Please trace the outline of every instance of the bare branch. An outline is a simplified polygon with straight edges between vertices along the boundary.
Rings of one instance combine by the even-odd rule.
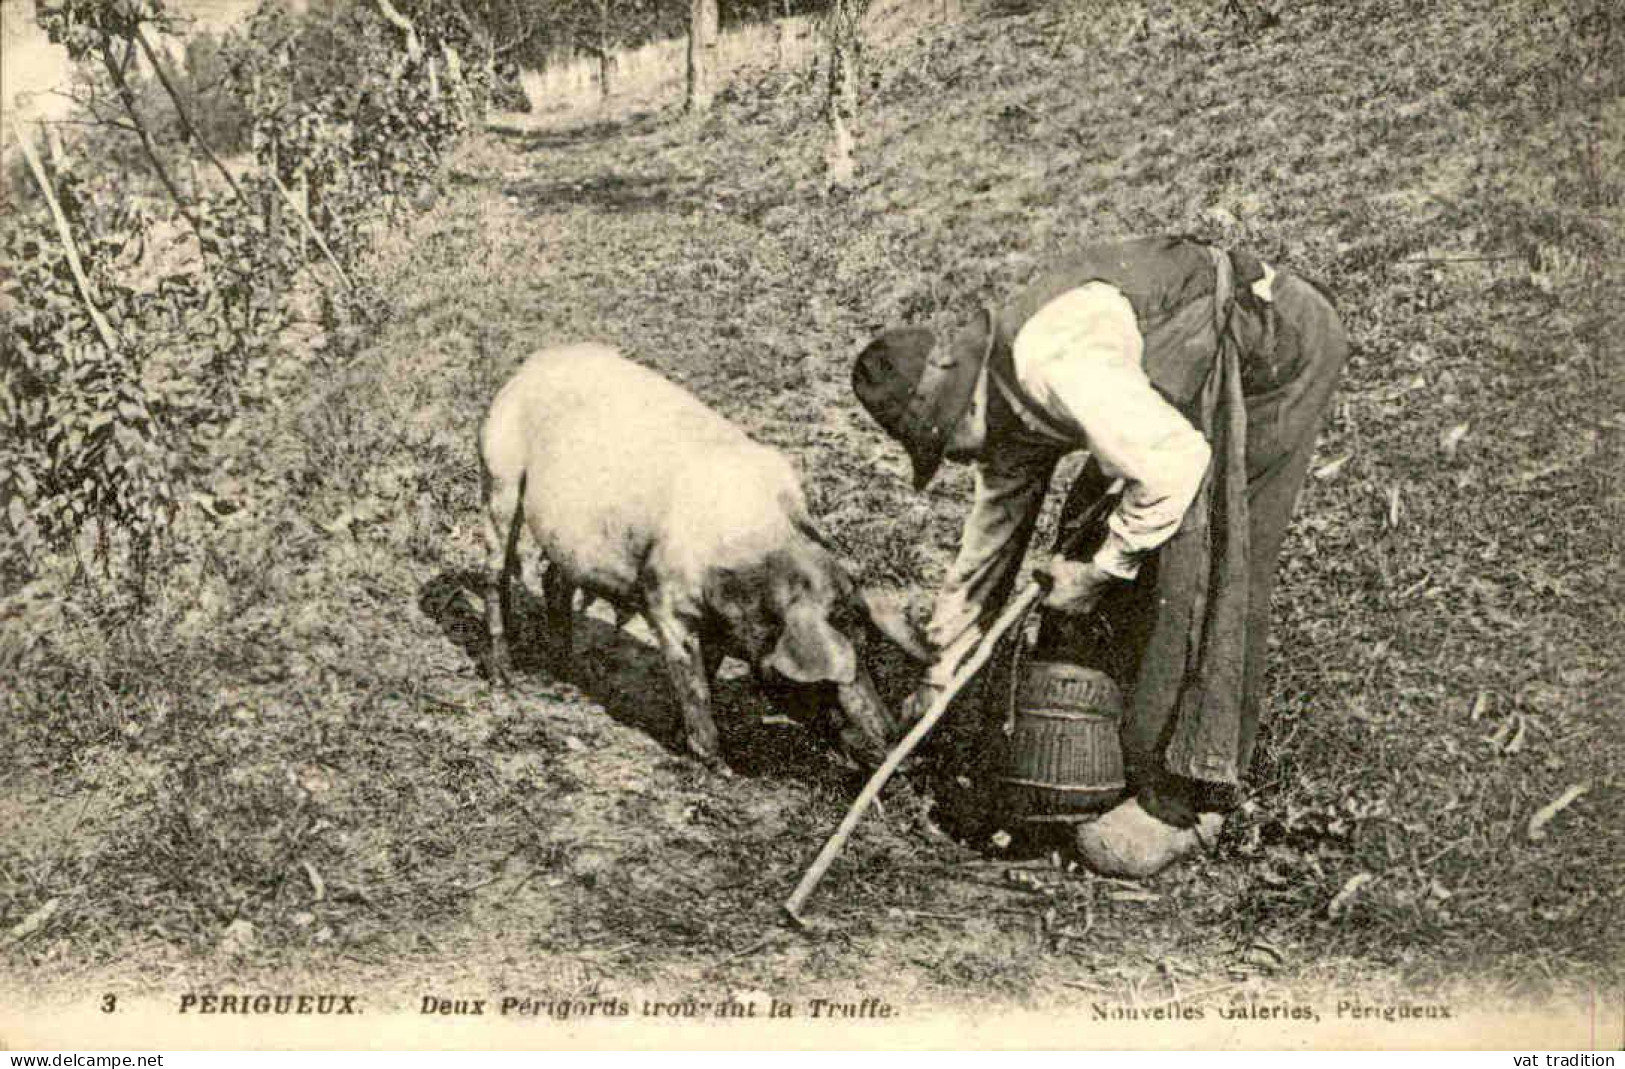
[[[321,234],[304,210],[271,169],[264,171],[274,184],[279,193],[329,262],[339,279],[346,289],[354,290],[354,286]]]
[[[42,125],[63,126],[61,125],[90,127],[95,128],[109,127],[123,131],[132,133],[136,132],[136,128],[127,121],[114,117],[104,117],[97,115],[93,120],[73,119],[62,119],[40,120]]]
[[[201,233],[201,228],[157,153],[156,148],[138,113],[134,93],[125,77],[124,71],[114,59],[112,41],[109,35],[103,30],[98,52],[106,69],[113,80],[121,101],[145,153],[157,176],[194,232]],[[125,41],[126,67],[129,58],[135,51],[133,44]]]
[[[168,95],[186,133],[201,149],[227,183],[237,198],[246,206],[252,208],[251,202],[210,145],[193,123],[178,93],[167,74],[162,63],[141,27],[137,25],[134,30],[134,38],[146,56],[160,83]]]
[[[80,261],[69,224],[61,209],[52,186],[44,171],[31,140],[25,136],[21,127],[14,120],[13,133],[47,202],[78,289],[91,319],[109,352],[115,354],[121,350],[120,339],[97,306],[89,280]]]

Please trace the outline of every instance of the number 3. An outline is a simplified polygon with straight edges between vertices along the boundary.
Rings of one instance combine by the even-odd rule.
[[[103,996],[101,1007],[101,1012],[110,1014],[116,1011],[117,996],[112,994],[107,994]]]

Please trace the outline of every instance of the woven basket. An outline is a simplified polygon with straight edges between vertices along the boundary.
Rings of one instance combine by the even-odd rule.
[[[1110,676],[1099,670],[1050,660],[1021,664],[1006,730],[1009,734],[1005,773],[1000,778],[1008,793],[1013,810],[1029,821],[1082,821],[1117,802],[1125,786],[1119,728],[1123,705],[1122,693]]]

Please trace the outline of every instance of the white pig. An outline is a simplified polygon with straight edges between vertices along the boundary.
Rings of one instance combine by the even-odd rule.
[[[572,600],[578,587],[648,621],[659,642],[683,715],[688,749],[708,766],[725,771],[711,710],[710,683],[724,653],[748,661],[760,678],[771,672],[797,683],[834,683],[845,720],[841,743],[852,756],[878,764],[896,728],[861,661],[867,620],[919,660],[931,657],[902,615],[860,592],[812,523],[794,467],[782,453],[754,441],[687,391],[601,344],[579,344],[540,351],[496,395],[482,430],[490,575],[486,604],[493,680],[506,684],[510,663],[503,618],[510,616],[508,584],[515,565],[520,513],[549,565],[544,581],[548,667],[560,675],[567,670],[572,644]]]

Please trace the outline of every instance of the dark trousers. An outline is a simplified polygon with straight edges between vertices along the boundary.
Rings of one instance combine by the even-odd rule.
[[[1169,612],[1169,592],[1159,583],[1157,553],[1145,562],[1136,580],[1109,593],[1094,618],[1080,619],[1053,612],[1045,614],[1032,657],[1085,663],[1108,671],[1124,686],[1128,700],[1121,732],[1128,786],[1152,812],[1173,824],[1189,825],[1198,811],[1225,811],[1239,803],[1239,782],[1213,782],[1193,772],[1218,763],[1245,771],[1251,760],[1262,702],[1272,595],[1279,553],[1349,349],[1346,334],[1329,301],[1308,282],[1283,271],[1276,277],[1271,304],[1249,299],[1238,303],[1237,324],[1246,425],[1247,575],[1250,586],[1245,624],[1241,701],[1229,703],[1230,712],[1194,714],[1236,716],[1240,722],[1200,737],[1235,740],[1236,753],[1199,755],[1195,764],[1169,768],[1169,744],[1181,713],[1165,704],[1146,708],[1133,700],[1134,683],[1165,669],[1144,662],[1143,653],[1159,612]],[[1104,492],[1107,481],[1096,466],[1089,463],[1071,486],[1061,514],[1062,530]],[[1185,673],[1185,665],[1166,669]]]

